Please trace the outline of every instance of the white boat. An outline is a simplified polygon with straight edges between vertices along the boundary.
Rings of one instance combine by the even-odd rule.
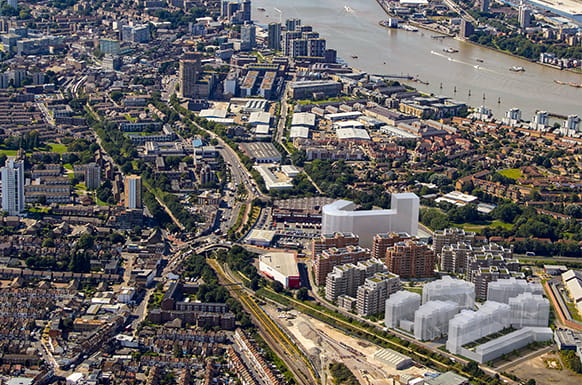
[[[344,8],[347,13],[353,13],[353,9],[347,5],[344,5]]]
[[[509,68],[510,71],[515,72],[523,72],[526,70],[523,67],[519,66],[513,66]]]
[[[404,24],[402,28],[407,31],[416,32],[418,31],[418,28],[415,27],[407,24]]]

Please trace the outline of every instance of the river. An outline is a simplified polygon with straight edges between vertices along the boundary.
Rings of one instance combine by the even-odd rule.
[[[435,34],[429,31],[410,32],[403,30],[388,30],[378,25],[379,20],[388,18],[375,0],[253,0],[252,18],[261,25],[291,18],[300,18],[305,25],[310,25],[326,39],[328,48],[337,49],[339,57],[351,66],[371,74],[410,74],[430,84],[409,83],[419,90],[440,95],[445,95],[473,106],[485,104],[499,118],[512,107],[521,108],[523,120],[530,120],[536,110],[542,110],[561,115],[576,114],[582,117],[582,89],[556,84],[553,80],[582,83],[582,75],[547,67],[451,38],[439,39],[431,38]],[[525,72],[509,72],[511,66],[525,67]],[[449,48],[459,49],[459,53],[447,53],[442,50]],[[266,11],[259,11],[256,7],[263,7]],[[346,11],[344,5],[352,10]]]

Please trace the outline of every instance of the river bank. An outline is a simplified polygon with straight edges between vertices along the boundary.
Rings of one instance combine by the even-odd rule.
[[[462,38],[455,34],[444,32],[439,29],[426,24],[421,23],[409,20],[406,20],[406,24],[412,25],[419,28],[432,32],[440,34],[444,36],[451,37],[469,44],[471,44],[499,53],[511,56],[517,59],[523,60],[527,62],[533,63],[562,71],[566,71],[578,74],[582,74],[582,69],[574,68],[562,68],[558,66],[540,62],[529,58],[514,54],[510,52],[476,42],[469,39]],[[375,0],[380,6],[387,16],[401,20],[398,16],[391,13],[382,0]],[[379,25],[387,29],[393,29],[383,24],[380,20]]]
[[[311,25],[327,42],[327,47],[335,49],[346,64],[369,74],[379,74],[410,75],[430,84],[414,84],[415,88],[424,93],[446,96],[474,106],[483,105],[483,94],[487,95],[486,107],[492,110],[495,118],[502,118],[507,110],[515,107],[520,109],[525,119],[530,119],[538,109],[564,115],[577,114],[582,117],[582,90],[553,83],[556,79],[566,82],[581,83],[582,75],[542,66],[493,50],[451,38],[435,39],[430,36],[441,34],[424,32],[413,33],[400,29],[387,29],[378,24],[385,14],[374,0],[350,0],[351,12],[346,12],[343,5],[335,0],[296,0],[291,3],[285,0],[254,0],[253,5],[265,8],[266,12],[254,13],[253,18],[263,25],[276,21],[294,18],[301,19],[303,25]],[[527,71],[516,73],[508,70],[513,66],[523,66]],[[446,52],[448,48],[457,49],[458,53],[450,54]]]

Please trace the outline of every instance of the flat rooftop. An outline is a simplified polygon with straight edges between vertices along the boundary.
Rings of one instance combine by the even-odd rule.
[[[247,240],[251,240],[265,242],[272,242],[273,239],[277,232],[269,230],[265,230],[253,229],[249,235]]]
[[[271,159],[280,160],[282,155],[279,152],[271,142],[252,142],[250,143],[242,143],[241,145],[245,151],[250,157],[258,160],[261,159]]]
[[[259,261],[264,263],[280,272],[286,276],[299,276],[299,272],[296,260],[294,253],[284,252],[270,252],[270,253],[259,256]]]
[[[283,208],[295,210],[313,210],[320,211],[323,206],[331,203],[335,201],[335,198],[321,197],[307,197],[305,198],[295,198],[283,200],[275,200],[274,207],[279,208]]]

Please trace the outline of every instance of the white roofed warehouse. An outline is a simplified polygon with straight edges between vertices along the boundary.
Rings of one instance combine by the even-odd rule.
[[[387,348],[378,350],[374,355],[375,359],[387,365],[392,368],[399,370],[405,369],[412,365],[413,361],[407,356]]]
[[[564,284],[571,299],[575,303],[579,313],[582,314],[582,273],[573,270],[569,270],[562,274],[562,279]]]
[[[266,276],[281,283],[286,288],[300,288],[300,275],[297,264],[295,253],[285,252],[270,252],[270,253],[259,256],[259,272]]]

